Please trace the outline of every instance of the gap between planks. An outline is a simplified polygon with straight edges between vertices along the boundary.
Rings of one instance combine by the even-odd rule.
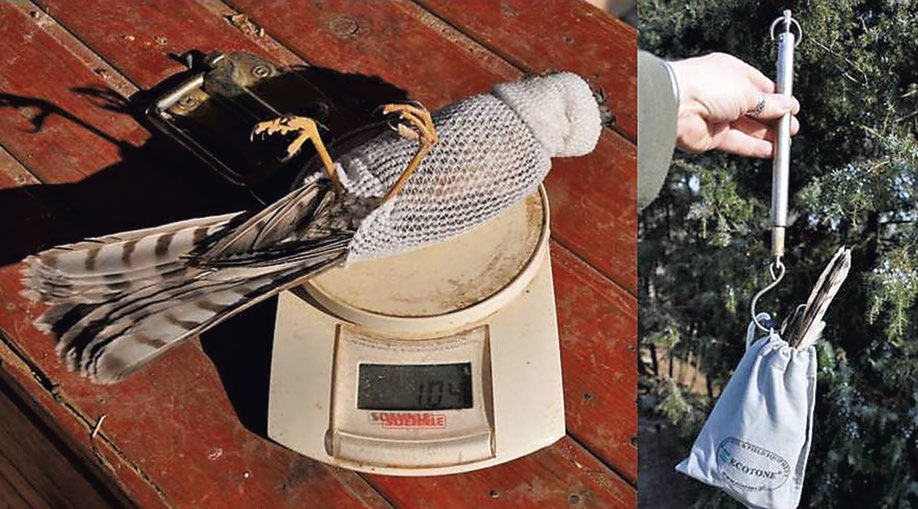
[[[625,473],[600,456],[594,454],[592,450],[587,446],[575,435],[568,432],[566,434],[576,446],[580,447],[584,452],[595,459],[601,464],[607,468],[625,483],[636,491],[638,487],[637,484],[636,479],[633,479]]]
[[[570,246],[552,234],[550,238],[559,246],[569,253],[585,266],[632,298],[636,298],[635,292],[627,288],[617,281],[613,279],[604,273],[597,267],[578,253]],[[637,254],[635,253],[635,259]]]
[[[53,16],[31,0],[17,0],[12,5],[33,21],[35,25],[53,38],[65,49],[103,80],[113,90],[126,99],[140,90],[140,87],[120,72],[101,55],[95,52],[74,33]]]
[[[11,183],[14,182],[20,187],[30,185],[34,185],[43,183],[41,179],[27,168],[24,163],[7,150],[0,140],[0,170],[10,179]]]

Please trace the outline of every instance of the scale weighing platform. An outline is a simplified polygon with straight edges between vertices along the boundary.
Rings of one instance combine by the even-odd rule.
[[[268,434],[276,442],[321,462],[363,472],[408,476],[451,474],[484,468],[518,458],[554,443],[565,435],[565,425],[559,342],[550,262],[548,204],[543,188],[487,224],[451,240],[398,256],[356,263],[347,269],[332,269],[301,287],[281,294],[277,312],[269,401]]]

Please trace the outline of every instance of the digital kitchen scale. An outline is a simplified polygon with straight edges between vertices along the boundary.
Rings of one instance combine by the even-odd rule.
[[[357,263],[346,269],[333,269],[278,297],[269,400],[268,435],[278,443],[316,460],[354,470],[395,475],[435,475],[475,470],[512,460],[552,444],[566,434],[558,334],[548,247],[549,231],[548,206],[543,188],[493,220],[457,238],[399,256]],[[362,116],[342,87],[322,87],[308,68],[287,68],[246,52],[187,53],[188,70],[163,82],[146,114],[152,125],[190,151],[229,181],[249,190],[261,203],[271,203],[288,191],[291,181],[299,182],[320,167],[310,148],[290,160],[278,160],[286,147],[284,140],[248,143],[253,123],[286,113],[316,118],[330,129],[325,143],[338,154],[388,128],[384,122]]]
[[[358,263],[327,272],[299,288],[280,294],[275,331],[269,402],[268,435],[283,446],[324,463],[364,472],[409,476],[449,474],[488,467],[518,458],[554,443],[565,434],[560,354],[549,252],[548,204],[543,188],[487,224],[454,239],[403,255]]]

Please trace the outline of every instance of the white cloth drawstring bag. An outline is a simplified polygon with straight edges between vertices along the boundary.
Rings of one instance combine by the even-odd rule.
[[[816,386],[817,361],[815,347],[793,348],[774,331],[754,341],[757,326],[750,322],[746,338],[747,351],[719,398],[693,446],[689,456],[676,467],[677,471],[721,489],[748,507],[794,509],[799,504],[807,459],[811,443]],[[758,315],[759,321],[770,319],[765,312]]]

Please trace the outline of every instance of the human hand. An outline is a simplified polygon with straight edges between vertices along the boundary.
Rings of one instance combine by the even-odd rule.
[[[800,107],[796,99],[775,93],[775,83],[759,71],[733,56],[720,53],[711,54],[670,63],[679,91],[679,100],[676,147],[689,152],[702,152],[713,149],[750,157],[767,158],[772,157],[775,131],[773,123],[787,113],[796,115]],[[791,118],[791,135],[796,134],[800,126],[795,116]]]

